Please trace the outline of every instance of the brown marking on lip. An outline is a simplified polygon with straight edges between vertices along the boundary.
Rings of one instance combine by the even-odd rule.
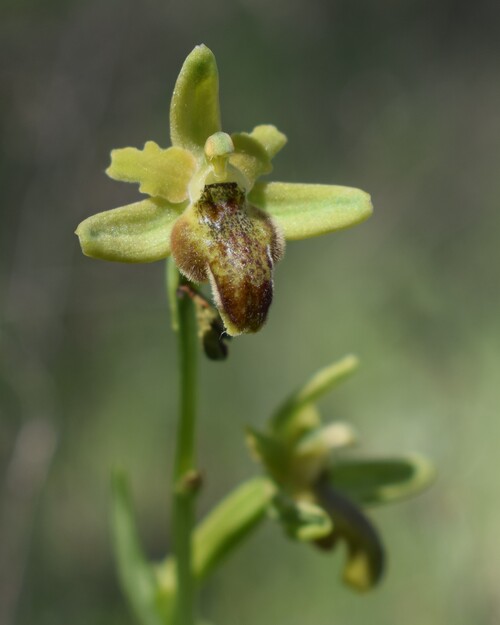
[[[283,255],[283,239],[271,218],[264,212],[248,204],[243,192],[236,183],[219,183],[206,186],[198,202],[189,208],[176,223],[172,232],[172,252],[177,266],[190,279],[197,282],[209,279],[212,285],[216,302],[229,334],[233,335],[258,331],[265,322],[273,294],[273,266]]]

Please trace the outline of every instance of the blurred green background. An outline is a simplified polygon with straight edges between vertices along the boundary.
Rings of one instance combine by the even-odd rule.
[[[272,122],[288,135],[289,144],[276,160],[273,179],[356,185],[372,193],[376,214],[360,228],[290,245],[276,273],[276,294],[269,321],[260,335],[234,340],[227,364],[203,362],[198,454],[207,482],[199,503],[201,513],[234,485],[257,471],[243,445],[244,424],[261,425],[282,397],[320,367],[351,351],[361,356],[361,371],[321,403],[324,417],[347,419],[356,426],[368,454],[422,451],[437,464],[440,479],[422,497],[373,514],[390,552],[387,576],[377,591],[358,597],[340,584],[341,555],[328,556],[282,538],[279,528],[268,524],[212,578],[202,597],[204,615],[218,625],[424,625],[442,623],[486,625],[500,622],[500,454],[499,209],[500,186],[500,12],[498,2],[303,0],[122,1],[0,1],[0,302],[0,625],[132,625],[114,575],[108,524],[110,468],[121,463],[131,474],[143,541],[151,557],[160,557],[170,544],[168,481],[171,471],[176,402],[176,354],[163,292],[163,265],[123,266],[83,258],[73,231],[85,216],[135,200],[138,190],[105,177],[110,148],[155,141],[168,146],[168,105],[173,84],[185,56],[198,43],[207,43],[219,59],[223,128],[230,132]]]

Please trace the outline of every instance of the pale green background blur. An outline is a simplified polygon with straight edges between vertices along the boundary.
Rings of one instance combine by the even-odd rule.
[[[239,481],[257,472],[243,445],[244,424],[260,425],[285,394],[315,370],[350,351],[362,357],[360,373],[321,403],[324,417],[348,419],[358,428],[367,453],[424,452],[438,465],[439,478],[433,489],[418,499],[374,513],[389,551],[388,575],[376,591],[360,598],[339,584],[341,554],[327,556],[285,540],[277,527],[267,524],[212,580],[201,597],[205,616],[218,625],[487,625],[500,622],[500,343],[499,318],[500,78],[499,8],[498,2],[271,0],[30,2],[0,1],[0,251],[0,480],[0,625],[132,625],[114,575],[108,524],[110,468],[119,463],[131,473],[144,546],[152,557],[162,556],[170,541],[167,484],[171,468],[176,399],[175,352],[163,290],[163,265],[123,266],[83,258],[73,231],[83,217],[135,200],[137,189],[105,178],[109,149],[153,140],[168,146],[168,109],[171,90],[182,61],[196,43],[207,43],[218,58],[224,130],[231,132],[273,122],[288,135],[289,144],[276,160],[274,179],[353,185],[373,193],[374,218],[351,231],[290,245],[276,273],[276,295],[267,326],[259,335],[234,340],[227,364],[203,362],[199,446],[200,465],[207,477],[199,508],[202,512]]]

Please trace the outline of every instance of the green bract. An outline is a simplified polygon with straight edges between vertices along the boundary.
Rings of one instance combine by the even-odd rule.
[[[136,263],[160,260],[172,254],[181,273],[194,282],[210,281],[216,302],[228,333],[232,335],[258,331],[265,321],[273,292],[273,266],[283,256],[284,238],[293,240],[311,237],[351,226],[365,220],[372,212],[370,197],[361,190],[337,186],[256,182],[260,176],[272,172],[271,160],[286,143],[286,137],[272,125],[257,126],[252,132],[228,134],[221,131],[218,91],[218,73],[214,55],[205,45],[199,45],[187,57],[176,82],[170,109],[170,130],[173,147],[162,149],[154,141],[148,141],[142,150],[129,147],[112,151],[108,175],[114,179],[139,184],[139,191],[150,196],[143,201],[92,216],[81,223],[77,231],[84,254],[99,259]]]

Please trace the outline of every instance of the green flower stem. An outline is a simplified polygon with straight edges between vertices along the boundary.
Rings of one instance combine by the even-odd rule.
[[[178,590],[175,625],[195,625],[195,584],[192,561],[192,537],[195,521],[194,503],[197,487],[195,464],[195,430],[197,399],[197,330],[194,306],[190,297],[180,296],[177,303],[178,338],[180,383],[180,417],[177,434],[174,470],[173,516],[174,528],[174,549],[177,565]]]

